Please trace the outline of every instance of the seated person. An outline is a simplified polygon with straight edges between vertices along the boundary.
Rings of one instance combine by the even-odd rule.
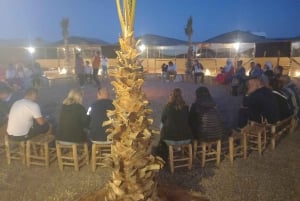
[[[32,80],[32,86],[35,87],[39,87],[41,84],[41,78],[43,75],[43,71],[39,63],[35,62],[33,66],[32,67],[32,72],[31,76]]]
[[[271,79],[272,79],[274,75],[272,62],[268,61],[264,64],[263,71],[264,69],[264,74]]]
[[[203,65],[198,61],[200,60],[195,60],[194,62],[193,69],[194,75],[194,79],[195,85],[198,81],[199,79],[201,84],[202,83],[204,82],[204,70]]]
[[[167,76],[168,66],[167,64],[163,63],[161,67],[162,73],[162,79],[166,79]]]
[[[216,108],[216,105],[209,91],[206,87],[199,87],[196,91],[196,101],[192,105],[189,114],[189,120],[192,132],[195,139],[202,140],[213,140],[220,139],[226,134],[226,129],[224,125],[223,121],[219,113]]]
[[[169,97],[168,104],[164,107],[161,119],[163,125],[161,131],[160,137],[161,155],[166,160],[166,154],[168,153],[167,149],[166,144],[172,144],[172,145],[188,143],[192,141],[192,134],[189,126],[188,119],[188,107],[183,99],[181,91],[179,88],[175,88]]]
[[[36,88],[30,88],[26,90],[24,98],[15,102],[12,106],[9,113],[8,120],[7,132],[9,137],[9,139],[17,141],[23,141],[40,134],[45,133],[49,130],[49,125],[41,113],[40,106],[36,103],[38,92]]]
[[[84,68],[85,76],[85,80],[87,83],[91,83],[92,81],[93,70],[92,66],[91,66],[89,61],[87,60],[86,59]]]
[[[272,92],[276,98],[279,105],[280,115],[280,120],[283,120],[289,117],[293,114],[292,106],[290,104],[289,106],[288,98],[283,92],[282,90],[283,86],[283,82],[280,80],[276,79],[272,79],[270,82],[270,85],[272,89]]]
[[[97,99],[91,106],[88,111],[88,115],[90,116],[90,130],[88,136],[88,138],[92,141],[107,141],[107,139],[106,128],[102,126],[103,122],[109,120],[107,116],[107,110],[114,110],[114,107],[112,103],[113,102],[109,97],[109,93],[107,89],[105,88],[98,88],[97,93]]]
[[[274,79],[280,79],[280,78],[283,74],[283,67],[279,65],[275,67],[274,70]]]
[[[243,105],[240,109],[239,114],[239,127],[241,128],[245,126],[249,120],[254,121],[260,123],[265,122],[272,124],[276,122],[280,119],[280,114],[279,105],[276,98],[273,93],[271,89],[264,86],[264,82],[258,78],[250,78],[248,82],[248,90],[246,95],[243,100]]]
[[[219,84],[226,84],[230,81],[232,76],[234,72],[234,69],[232,61],[229,57],[226,62],[226,65],[225,66],[221,68],[221,73],[218,74],[216,78],[216,82]]]
[[[9,101],[12,91],[12,89],[10,87],[6,86],[0,86],[0,127],[6,124],[7,124],[9,111],[11,106],[10,101]]]
[[[63,100],[63,104],[61,108],[58,125],[58,130],[56,138],[57,140],[76,143],[82,143],[87,141],[87,137],[85,129],[87,128],[89,123],[87,113],[86,115],[86,110],[82,104],[83,95],[83,91],[80,89],[71,89],[69,92],[67,97]]]
[[[171,74],[172,75],[176,76],[176,72],[177,74],[176,69],[176,65],[171,61],[168,62],[167,75],[167,79],[170,79]]]
[[[288,75],[282,75],[280,78],[280,79],[283,83],[283,86],[282,90],[285,95],[288,99],[288,102],[291,107],[293,111],[293,113],[299,120],[300,116],[300,103],[299,90],[297,87],[297,86],[291,79]]]
[[[237,63],[237,65],[236,72],[233,74],[232,79],[231,85],[232,89],[232,94],[233,96],[237,96],[239,93],[244,91],[246,87],[245,85],[246,81],[246,74],[245,67],[243,65],[243,61],[241,60],[240,59]]]
[[[251,62],[250,65],[250,67],[249,78],[256,77],[261,77],[263,74],[264,73],[261,67],[261,64],[259,63],[255,64],[255,62]]]

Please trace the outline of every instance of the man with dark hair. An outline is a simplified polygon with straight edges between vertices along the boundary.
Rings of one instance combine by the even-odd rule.
[[[38,93],[37,89],[33,88],[30,88],[26,90],[24,98],[15,102],[12,106],[9,113],[8,120],[7,132],[9,137],[9,139],[17,141],[23,141],[42,133],[46,133],[49,129],[49,125],[43,116],[42,117],[41,111],[39,106],[36,102]]]

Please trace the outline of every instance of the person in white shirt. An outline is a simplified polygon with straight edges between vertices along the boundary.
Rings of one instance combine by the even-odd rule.
[[[167,78],[169,79],[173,78],[170,76],[174,76],[175,79],[176,75],[176,65],[171,61],[169,61],[168,64],[167,74]]]
[[[106,56],[102,56],[101,62],[102,70],[102,76],[105,77],[108,75],[107,69],[108,61],[107,57]]]
[[[49,124],[42,115],[39,105],[36,103],[38,91],[34,88],[30,88],[26,90],[24,98],[15,102],[12,106],[9,113],[8,119],[7,131],[9,139],[17,141],[23,141],[40,134],[45,133],[49,130]]]
[[[204,72],[203,72],[204,70],[203,65],[197,60],[195,60],[194,63],[193,67],[194,75],[194,81],[196,85],[199,79],[202,84],[204,81]]]
[[[93,70],[92,66],[91,66],[89,61],[87,60],[86,59],[84,68],[85,74],[85,78],[87,83],[91,83],[92,82]]]

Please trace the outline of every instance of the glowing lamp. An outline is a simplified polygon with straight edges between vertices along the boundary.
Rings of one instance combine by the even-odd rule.
[[[235,42],[237,43],[234,43],[234,47],[236,51],[238,51],[240,47],[240,43],[239,42]]]
[[[205,76],[210,76],[211,74],[210,70],[208,69],[206,69],[205,72]]]
[[[147,47],[143,44],[142,43],[139,47],[139,49],[142,53],[146,48]]]
[[[35,48],[30,46],[31,47],[24,48],[31,54],[35,53]]]

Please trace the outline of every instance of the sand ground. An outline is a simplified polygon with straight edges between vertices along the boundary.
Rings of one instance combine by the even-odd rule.
[[[300,130],[285,137],[273,152],[268,148],[260,158],[256,152],[250,154],[248,160],[236,159],[232,167],[227,157],[223,159],[219,168],[215,168],[213,164],[209,164],[204,168],[200,168],[200,161],[194,161],[192,171],[183,170],[177,170],[174,175],[169,172],[168,166],[161,170],[158,176],[159,182],[174,184],[178,185],[188,190],[200,192],[213,201],[254,201],[258,200],[263,201],[281,201],[285,200],[294,201],[300,201],[300,151],[299,147],[300,139]],[[107,168],[98,168],[95,173],[91,171],[91,166],[84,166],[79,172],[75,172],[72,168],[67,168],[63,171],[59,171],[56,160],[48,169],[40,167],[33,167],[27,168],[18,161],[13,162],[11,165],[7,165],[4,152],[0,156],[0,201],[15,201],[19,200],[26,201],[65,201],[78,200],[83,194],[103,187],[110,176],[110,170]],[[145,93],[151,104],[150,106],[153,110],[152,118],[154,118],[153,128],[159,129],[160,120],[160,114],[170,92],[173,88],[178,87],[182,89],[185,100],[190,105],[194,100],[194,91],[199,86],[189,82],[165,83],[158,79],[146,80],[144,86]],[[66,81],[62,80],[55,83],[50,87],[45,87],[41,88],[39,102],[43,109],[47,107],[52,116],[56,118],[62,101],[71,87],[78,87],[78,83],[73,80]],[[233,97],[229,95],[228,89],[222,86],[208,84],[207,87],[209,88],[228,127],[235,127],[237,119],[237,110],[241,101],[241,97]],[[95,92],[96,88],[92,85],[86,85],[84,89],[85,93],[84,104],[87,108],[96,98]],[[103,81],[102,84],[111,88],[109,81]]]

